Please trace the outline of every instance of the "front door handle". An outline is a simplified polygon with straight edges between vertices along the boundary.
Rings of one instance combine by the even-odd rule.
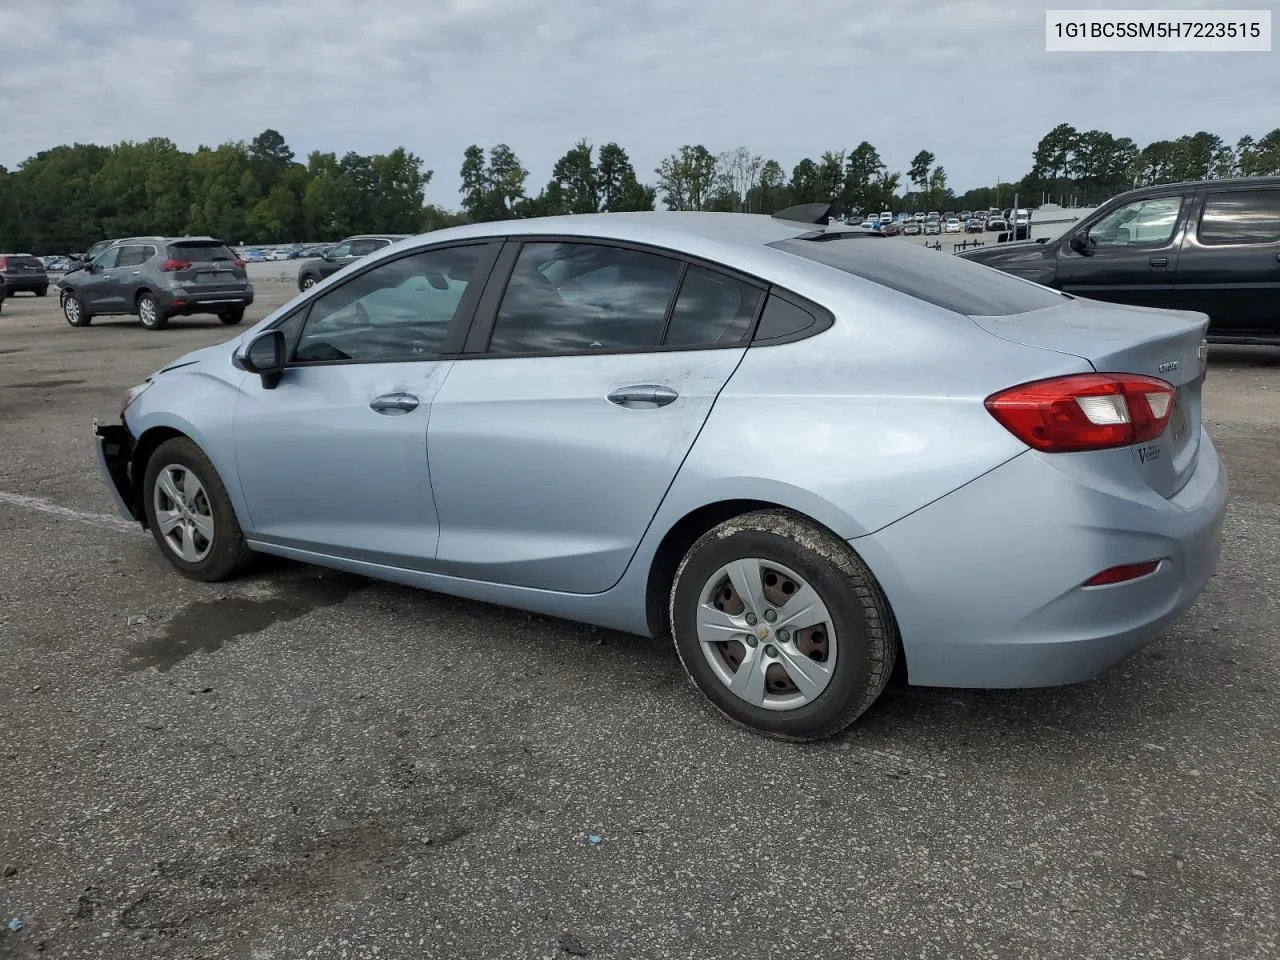
[[[413,411],[419,404],[419,399],[412,395],[404,393],[392,393],[375,398],[369,405],[370,409],[379,413],[391,415],[396,415]]]
[[[1153,267],[1162,269],[1166,267],[1168,262],[1167,257],[1153,257],[1148,260],[1150,266]]]
[[[631,407],[635,405],[656,406],[660,407],[671,403],[678,398],[678,392],[667,386],[652,384],[642,384],[618,388],[607,395],[609,401],[624,407]]]
[[[141,271],[140,270],[136,270],[132,272],[132,275],[136,275],[134,276],[140,275]]]

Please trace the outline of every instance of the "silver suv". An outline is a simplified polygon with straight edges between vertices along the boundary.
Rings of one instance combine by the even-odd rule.
[[[241,323],[246,309],[253,302],[254,292],[243,261],[220,240],[210,237],[144,237],[118,241],[100,252],[82,268],[65,276],[60,283],[63,313],[70,326],[87,326],[96,315],[136,315],[146,329],[163,330],[171,317],[213,313],[225,324]]]

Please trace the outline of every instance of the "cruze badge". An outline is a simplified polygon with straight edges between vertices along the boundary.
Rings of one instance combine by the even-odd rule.
[[[1160,363],[1158,369],[1160,373],[1169,373],[1178,369],[1181,361],[1175,360]]]

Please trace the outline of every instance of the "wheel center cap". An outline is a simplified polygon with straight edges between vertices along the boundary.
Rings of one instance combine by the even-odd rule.
[[[766,639],[770,634],[770,630],[768,626],[763,624],[757,627],[757,635],[762,640]]]

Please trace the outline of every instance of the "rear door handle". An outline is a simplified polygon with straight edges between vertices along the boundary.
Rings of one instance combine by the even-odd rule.
[[[1148,260],[1150,267],[1163,268],[1167,267],[1168,262],[1167,257],[1153,257]]]
[[[396,415],[413,411],[419,404],[419,399],[412,395],[404,393],[394,393],[378,397],[369,403],[369,407],[376,412],[389,415]]]
[[[621,406],[628,407],[640,404],[658,406],[664,406],[671,403],[678,398],[678,392],[667,386],[651,384],[641,384],[618,388],[608,394],[607,400]]]

